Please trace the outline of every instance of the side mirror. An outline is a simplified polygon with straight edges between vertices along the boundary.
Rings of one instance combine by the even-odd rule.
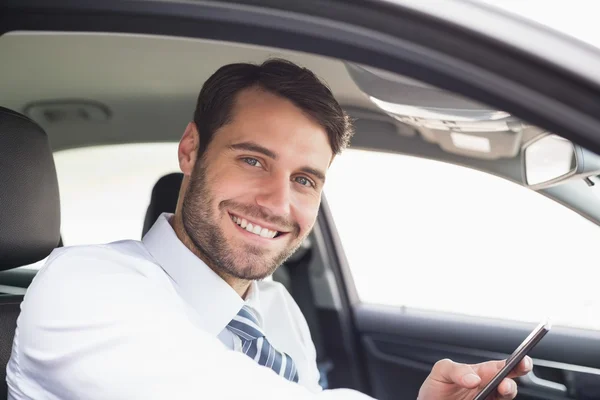
[[[582,179],[594,175],[600,175],[600,156],[581,147],[557,135],[551,134],[545,134],[535,138],[523,146],[522,157],[525,185],[535,190],[544,189],[575,178]]]

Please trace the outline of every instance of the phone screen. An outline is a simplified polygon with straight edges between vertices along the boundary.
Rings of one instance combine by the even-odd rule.
[[[546,321],[539,324],[511,355],[507,360],[505,365],[481,391],[473,400],[485,400],[489,395],[495,391],[498,386],[502,381],[537,344],[548,332],[550,330],[551,326],[550,322]]]

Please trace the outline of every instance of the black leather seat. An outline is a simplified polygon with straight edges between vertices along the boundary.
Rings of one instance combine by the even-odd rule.
[[[0,107],[0,272],[39,261],[49,255],[59,242],[60,234],[60,207],[58,185],[53,156],[46,133],[32,120],[16,112]],[[5,399],[7,395],[6,378],[6,365],[10,356],[17,318],[19,314],[22,296],[0,294],[0,398]]]
[[[179,192],[184,175],[181,173],[172,173],[162,177],[158,180],[153,188],[149,205],[147,209],[142,232],[142,238],[156,221],[161,214],[165,212],[171,213],[175,213]]]

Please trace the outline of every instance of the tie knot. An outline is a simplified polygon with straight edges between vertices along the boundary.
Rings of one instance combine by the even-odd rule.
[[[250,321],[258,327],[260,326],[258,321],[258,317],[256,315],[254,310],[248,306],[244,305],[240,310],[237,315],[238,316],[242,318],[246,319]]]
[[[235,317],[231,320],[227,326],[230,330],[237,334],[239,337],[248,341],[257,339],[257,338],[265,336],[258,322],[258,319],[253,310],[247,306],[243,306]]]

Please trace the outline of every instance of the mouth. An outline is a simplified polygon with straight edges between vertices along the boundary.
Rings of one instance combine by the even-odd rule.
[[[247,233],[269,240],[276,239],[288,233],[267,228],[262,226],[258,223],[249,221],[246,219],[229,213],[230,218],[239,228]]]

